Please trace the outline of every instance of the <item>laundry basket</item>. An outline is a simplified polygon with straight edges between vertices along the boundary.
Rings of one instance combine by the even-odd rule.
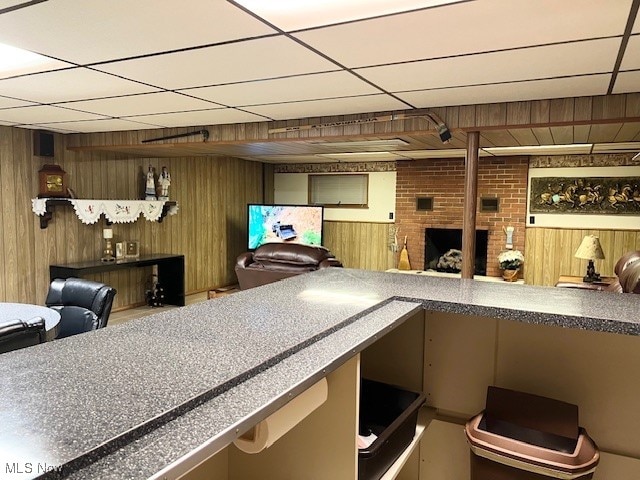
[[[599,461],[599,452],[597,447],[584,429],[578,426],[578,406],[544,397],[491,386],[487,392],[486,409],[466,422],[465,431],[470,448],[471,480],[500,480],[591,479]]]

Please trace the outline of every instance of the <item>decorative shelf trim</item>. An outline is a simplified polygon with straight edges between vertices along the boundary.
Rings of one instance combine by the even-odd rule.
[[[52,207],[56,205],[72,205],[79,219],[85,224],[93,224],[97,222],[102,214],[109,223],[130,223],[135,221],[142,215],[146,220],[161,222],[166,215],[175,215],[178,211],[177,203],[164,200],[153,201],[141,200],[116,200],[82,199],[32,198],[32,211],[40,217],[41,228],[46,228],[53,215]]]

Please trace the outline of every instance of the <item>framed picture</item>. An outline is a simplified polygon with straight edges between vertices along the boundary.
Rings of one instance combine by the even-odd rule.
[[[125,256],[128,258],[138,258],[139,256],[139,242],[135,241],[127,241],[126,244],[126,251]]]
[[[115,255],[116,259],[120,259],[125,257],[125,242],[117,242],[115,245]]]

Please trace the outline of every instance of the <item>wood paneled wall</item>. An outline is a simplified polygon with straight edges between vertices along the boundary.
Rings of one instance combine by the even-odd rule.
[[[138,240],[141,253],[169,253],[184,254],[186,263],[186,291],[190,293],[236,282],[234,267],[236,257],[246,249],[246,204],[263,200],[263,169],[260,163],[224,157],[206,157],[151,159],[116,159],[103,154],[65,151],[66,142],[94,144],[138,143],[141,132],[122,132],[71,136],[55,135],[56,158],[32,157],[31,130],[6,127],[0,127],[0,262],[0,301],[7,301],[43,304],[49,284],[48,268],[50,264],[97,259],[101,257],[103,219],[93,225],[82,224],[71,208],[57,207],[47,229],[40,229],[38,217],[31,211],[31,199],[38,194],[38,171],[44,163],[58,163],[67,173],[68,186],[74,190],[78,198],[133,199],[142,197],[144,174],[151,163],[159,173],[162,166],[167,166],[172,178],[169,197],[179,203],[178,215],[166,217],[162,223],[150,222],[142,219],[130,224],[116,224],[112,226],[115,240]],[[152,272],[150,268],[120,271],[91,277],[113,285],[118,291],[114,308],[143,302],[145,286]]]
[[[397,254],[392,252],[389,247],[390,243],[389,231],[393,224],[383,223],[324,221],[323,243],[346,268],[351,268],[383,271],[397,266]]]
[[[595,235],[599,237],[605,256],[604,260],[595,261],[596,271],[604,276],[613,276],[615,263],[626,252],[640,249],[640,230],[605,230],[583,229],[531,228],[526,229],[524,278],[527,284],[551,286],[556,283],[560,275],[584,276],[586,272],[587,261],[575,258],[574,254],[585,235]]]

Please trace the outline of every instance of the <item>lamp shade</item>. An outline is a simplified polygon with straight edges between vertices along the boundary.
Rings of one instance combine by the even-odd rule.
[[[597,259],[604,259],[605,257],[603,250],[599,241],[599,237],[592,235],[586,235],[583,239],[575,254],[576,258],[592,260]]]
[[[113,233],[112,229],[108,228],[104,228],[106,229],[103,229],[103,238],[106,239],[112,239],[113,237]]]

